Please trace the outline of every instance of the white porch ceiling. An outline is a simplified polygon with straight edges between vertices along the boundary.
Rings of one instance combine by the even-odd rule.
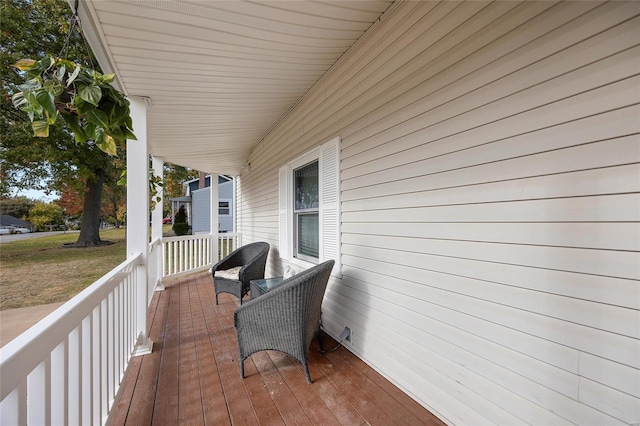
[[[150,153],[166,161],[203,171],[237,175],[247,160],[249,152],[389,7],[392,2],[371,0],[307,2],[299,1],[199,1],[133,0],[126,1],[84,0],[80,2],[79,13],[85,33],[105,72],[115,72],[121,89],[129,96],[142,96],[150,99],[151,106],[148,111],[148,141]]]

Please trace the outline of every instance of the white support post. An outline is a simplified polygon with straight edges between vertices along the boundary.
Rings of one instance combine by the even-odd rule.
[[[152,230],[151,241],[154,241],[162,237],[163,233],[163,228],[162,224],[163,218],[163,202],[164,200],[163,187],[156,187],[157,191],[158,191],[155,198],[159,198],[159,201],[155,200],[155,205],[152,211]],[[152,167],[155,176],[162,181],[164,174],[164,162],[162,158],[156,157],[152,157]]]
[[[138,140],[127,140],[127,224],[126,231],[127,253],[128,259],[142,254],[142,264],[137,267],[136,280],[136,333],[138,337],[134,351],[134,355],[140,355],[151,353],[153,344],[147,337],[147,314],[148,296],[147,273],[149,237],[149,159],[147,145],[147,99],[134,97],[129,99],[134,132]]]
[[[237,183],[237,177],[232,177],[232,200],[231,204],[232,222],[232,231],[235,235],[237,232],[237,217],[236,213],[237,201],[236,197],[237,197],[236,187]]]
[[[219,229],[219,195],[218,182],[219,178],[217,173],[211,173],[210,178],[210,220],[211,242],[211,260],[214,265],[218,262],[219,250],[219,241],[218,237]]]
[[[157,193],[154,200],[155,201],[155,205],[152,211],[151,241],[153,242],[163,237],[163,211],[164,201],[163,186],[156,187]],[[162,182],[164,175],[164,162],[162,158],[156,157],[152,157],[152,168],[155,176]],[[162,282],[162,271],[163,265],[161,260],[153,262],[157,270],[152,276],[157,277],[157,282],[153,283],[156,291],[161,291],[166,288]]]

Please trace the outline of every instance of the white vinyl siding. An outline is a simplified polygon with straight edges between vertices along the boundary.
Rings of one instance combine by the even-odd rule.
[[[268,241],[282,253],[288,249],[279,244],[278,169],[325,141],[340,134],[340,257],[343,277],[331,279],[323,305],[323,326],[336,337],[347,324],[354,334],[350,349],[449,424],[635,424],[640,417],[640,2],[403,2],[382,18],[251,153],[252,172],[241,176],[241,230],[245,239]],[[271,274],[282,274],[282,261],[269,264]]]

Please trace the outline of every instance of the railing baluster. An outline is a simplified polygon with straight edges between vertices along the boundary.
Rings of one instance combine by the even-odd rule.
[[[50,399],[49,403],[51,408],[51,422],[54,424],[63,424],[67,423],[68,397],[69,380],[66,373],[69,367],[67,354],[68,350],[68,337],[64,341],[60,343],[51,351],[47,360],[49,364],[50,372],[49,381]],[[31,391],[31,383],[28,390]],[[29,404],[33,403],[30,399]]]
[[[68,336],[68,340],[66,354],[67,376],[68,383],[67,388],[67,399],[66,403],[67,409],[67,419],[65,424],[80,424],[80,406],[82,396],[80,392],[81,379],[80,374],[81,363],[80,352],[80,327],[76,327]],[[53,424],[58,424],[54,420]]]
[[[50,419],[50,388],[48,385],[49,381],[47,377],[50,361],[48,355],[28,376],[27,386],[28,390],[28,408],[27,416],[28,424],[51,424]]]
[[[81,376],[80,393],[82,401],[81,402],[81,410],[80,417],[82,424],[91,424],[91,406],[92,402],[91,381],[91,315],[90,315],[84,319],[83,319],[81,327]]]
[[[201,234],[185,236],[163,238],[161,246],[163,251],[160,256],[163,260],[164,264],[161,270],[162,277],[176,276],[197,271],[208,267],[212,264],[211,255],[213,248],[212,244],[218,244],[218,257],[215,261],[217,262],[232,251],[236,247],[237,233],[220,233],[214,243],[210,234]]]
[[[109,407],[108,402],[108,378],[106,364],[107,366],[107,350],[108,328],[108,314],[107,316],[108,304],[106,299],[101,302],[100,309],[100,322],[99,326],[100,330],[100,366],[99,373],[100,381],[99,385],[100,389],[100,409],[99,414],[101,422],[107,415]]]

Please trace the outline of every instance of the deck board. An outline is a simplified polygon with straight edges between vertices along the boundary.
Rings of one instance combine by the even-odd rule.
[[[256,424],[283,425],[443,425],[441,421],[342,346],[334,352],[320,355],[316,341],[309,351],[309,369],[314,384],[307,385],[301,364],[292,357],[277,351],[266,351],[255,354],[245,361],[245,379],[239,377],[237,342],[233,322],[233,314],[239,301],[231,295],[220,295],[220,304],[216,305],[212,282],[207,272],[176,279],[167,285],[164,291],[155,293],[149,311],[150,337],[154,342],[154,353],[135,358],[128,368],[108,421],[109,425],[133,424],[174,425],[252,425]],[[327,337],[326,347],[337,344]]]

